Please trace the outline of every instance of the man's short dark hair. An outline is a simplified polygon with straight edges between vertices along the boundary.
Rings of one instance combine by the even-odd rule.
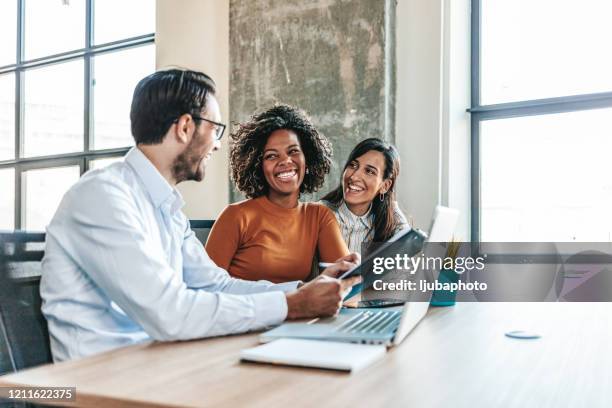
[[[184,114],[199,115],[205,108],[207,93],[214,95],[216,91],[214,81],[204,73],[188,70],[170,69],[156,72],[142,79],[137,85],[134,91],[130,112],[131,126],[131,131],[136,143],[148,145],[161,143],[168,130],[175,120]]]

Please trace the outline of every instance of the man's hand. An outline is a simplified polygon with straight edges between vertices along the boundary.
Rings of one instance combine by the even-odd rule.
[[[343,280],[332,278],[326,275],[322,275],[303,285],[296,291],[286,294],[288,309],[287,319],[296,319],[323,316],[333,316],[338,312],[342,305],[342,300],[350,288],[361,281],[361,277],[354,277]],[[338,268],[341,266],[348,270],[347,265],[354,265],[346,263],[344,264],[336,264],[329,268]]]

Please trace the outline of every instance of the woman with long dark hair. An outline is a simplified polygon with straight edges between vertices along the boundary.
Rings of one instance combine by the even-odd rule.
[[[341,228],[343,237],[348,246],[350,251],[362,253],[362,244],[386,241],[398,231],[408,226],[406,218],[397,205],[395,189],[400,170],[400,160],[398,151],[394,146],[378,138],[369,138],[358,143],[350,154],[344,167],[341,183],[337,188],[323,197],[322,202],[332,210]]]

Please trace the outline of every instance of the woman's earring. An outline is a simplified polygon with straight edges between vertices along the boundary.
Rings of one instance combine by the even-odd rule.
[[[379,198],[381,202],[384,201],[384,197],[385,193],[380,193]]]
[[[310,174],[309,170],[310,169],[306,168],[305,174],[308,174],[306,175]]]

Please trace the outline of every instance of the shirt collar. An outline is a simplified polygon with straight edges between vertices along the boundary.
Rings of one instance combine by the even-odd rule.
[[[365,214],[360,216],[353,214],[343,200],[342,203],[338,209],[340,215],[351,224],[361,223],[363,225],[368,228],[371,228],[373,215],[371,211],[372,207],[372,203]]]
[[[184,202],[182,196],[176,189],[172,187],[139,148],[133,147],[127,154],[124,161],[129,164],[141,180],[151,199],[156,208],[163,206],[173,212],[175,212],[184,206]]]

